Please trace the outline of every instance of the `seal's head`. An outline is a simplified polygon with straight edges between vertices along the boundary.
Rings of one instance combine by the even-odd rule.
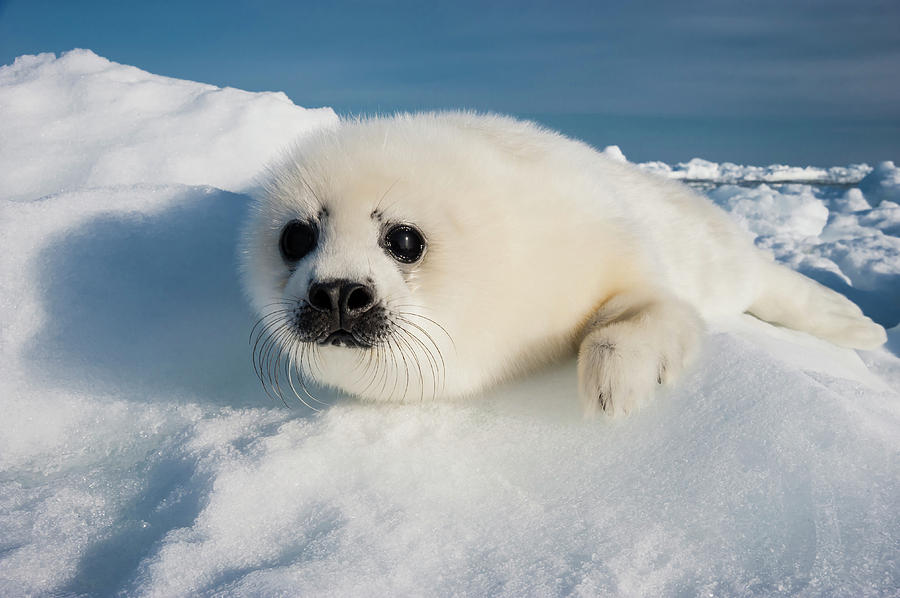
[[[298,383],[310,379],[369,399],[400,400],[464,395],[571,349],[577,323],[587,318],[598,298],[598,289],[579,288],[595,277],[576,276],[558,257],[592,251],[585,240],[603,236],[602,227],[586,230],[592,218],[572,215],[553,200],[579,181],[577,171],[564,181],[555,179],[534,138],[576,144],[526,123],[500,117],[481,117],[465,114],[417,114],[357,121],[306,138],[266,174],[265,186],[245,234],[243,253],[244,284],[261,318],[255,330],[255,361],[268,386],[304,392]]]

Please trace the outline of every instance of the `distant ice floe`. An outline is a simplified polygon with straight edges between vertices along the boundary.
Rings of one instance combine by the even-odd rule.
[[[867,164],[856,164],[848,166],[835,166],[828,169],[809,166],[802,167],[783,165],[755,166],[739,165],[731,163],[717,163],[695,158],[687,162],[671,165],[660,162],[650,162],[638,164],[641,168],[668,178],[687,181],[741,184],[760,182],[775,183],[785,183],[789,182],[817,184],[856,184],[873,170]]]
[[[572,360],[465,402],[371,406],[322,390],[318,395],[334,405],[320,413],[273,404],[263,394],[249,364],[248,334],[254,320],[236,283],[236,242],[257,171],[298,135],[338,123],[331,109],[303,110],[281,93],[253,93],[162,77],[81,51],[21,57],[0,70],[0,596],[381,595],[564,596],[896,596],[900,581],[897,557],[900,522],[900,328],[892,327],[885,349],[858,353],[747,317],[712,324],[699,363],[677,385],[628,419],[581,421]],[[783,166],[752,167],[693,160],[681,165],[644,164],[643,168],[696,185],[783,262],[846,294],[886,326],[900,322],[900,209],[897,168],[891,162],[826,169]],[[609,159],[625,160],[621,149],[606,148]]]
[[[880,162],[875,168],[863,163],[825,168],[809,166],[793,166],[776,164],[764,166],[740,165],[728,162],[718,163],[698,158],[694,158],[686,162],[671,165],[663,162],[653,161],[635,164],[640,168],[663,177],[687,182],[748,185],[758,183],[801,183],[818,185],[855,186],[867,197],[872,207],[883,201],[900,202],[900,169],[891,161]],[[620,146],[610,145],[601,150],[603,154],[617,161],[628,161]]]

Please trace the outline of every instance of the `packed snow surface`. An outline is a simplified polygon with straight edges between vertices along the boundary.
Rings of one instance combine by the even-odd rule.
[[[332,111],[297,108],[284,94],[252,93],[160,77],[80,51],[24,57],[0,70],[0,545],[0,595],[353,595],[896,596],[900,590],[900,328],[892,328],[886,348],[860,354],[744,317],[713,326],[698,365],[678,386],[630,418],[581,420],[571,361],[464,403],[376,406],[322,393],[333,405],[319,414],[271,403],[259,388],[249,363],[248,334],[252,320],[236,283],[234,243],[256,172],[296,136],[337,122]],[[693,161],[684,166],[643,165],[667,176],[688,179],[732,215],[782,261],[846,294],[889,328],[900,322],[900,215],[897,168],[891,163],[824,170],[783,166],[757,168]],[[617,147],[605,155],[625,160]]]

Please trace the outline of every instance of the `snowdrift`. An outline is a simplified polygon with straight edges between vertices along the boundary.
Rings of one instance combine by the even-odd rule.
[[[714,323],[698,366],[678,387],[628,419],[581,421],[572,363],[565,363],[469,402],[375,407],[322,391],[332,406],[320,413],[270,403],[250,368],[247,340],[252,320],[236,283],[234,242],[257,171],[297,136],[338,121],[330,109],[304,110],[279,93],[252,93],[160,77],[78,50],[61,55],[24,56],[0,70],[0,509],[0,595],[191,595],[735,595],[896,595],[900,589],[900,395],[900,329],[892,328],[886,348],[859,354],[746,318]],[[694,181],[783,261],[851,297],[889,328],[900,322],[900,176],[892,162],[820,170],[782,166],[756,168],[696,162],[677,166],[643,165],[667,175]]]

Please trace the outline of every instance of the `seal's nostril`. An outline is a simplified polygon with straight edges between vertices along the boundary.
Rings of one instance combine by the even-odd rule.
[[[332,283],[315,283],[310,287],[308,295],[308,302],[310,306],[320,311],[329,313],[334,311],[338,308],[337,302],[339,291],[338,286]]]
[[[360,285],[352,289],[347,297],[346,303],[347,311],[354,312],[364,311],[370,307],[374,301],[372,294],[366,287]]]

